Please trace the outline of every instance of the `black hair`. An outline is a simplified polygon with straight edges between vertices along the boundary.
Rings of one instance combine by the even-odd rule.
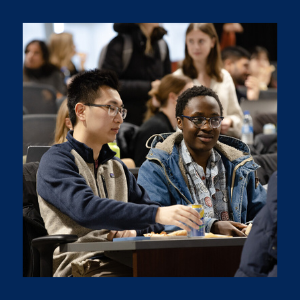
[[[33,69],[29,68],[24,65],[23,69],[23,73],[27,75],[30,78],[38,78],[51,76],[52,72],[59,70],[58,68],[51,63],[50,62],[50,53],[47,45],[44,41],[40,40],[32,40],[26,45],[25,50],[25,56],[28,52],[28,48],[31,44],[36,43],[38,44],[41,50],[44,63],[39,69]]]
[[[215,98],[219,105],[220,109],[221,117],[223,114],[223,107],[220,101],[218,96],[213,90],[202,85],[203,86],[193,86],[193,87],[186,90],[178,97],[176,107],[176,117],[180,117],[183,113],[183,111],[188,103],[191,99],[200,96],[210,96],[214,98]]]
[[[32,44],[35,43],[39,44],[42,54],[43,58],[46,64],[47,62],[48,64],[50,55],[49,50],[45,42],[40,40],[31,40],[33,41],[29,42],[25,48],[25,55],[28,51],[28,47]]]
[[[68,86],[68,90],[67,94],[68,102],[69,115],[73,128],[76,123],[76,117],[75,108],[76,104],[80,102],[84,104],[93,104],[96,98],[101,97],[101,93],[100,88],[103,86],[107,86],[119,92],[119,83],[118,78],[115,72],[108,70],[93,69],[91,70],[85,71],[75,75],[71,82]]]
[[[242,58],[246,58],[250,60],[250,52],[243,48],[239,46],[231,46],[223,49],[221,53],[222,60],[224,61],[227,59],[231,59],[235,61],[239,60]]]

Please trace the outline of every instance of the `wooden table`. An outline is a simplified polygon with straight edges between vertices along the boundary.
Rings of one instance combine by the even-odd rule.
[[[104,251],[105,255],[113,259],[133,268],[133,277],[230,277],[234,275],[239,266],[242,249],[246,239],[242,237],[228,238],[185,238],[176,239],[163,239],[157,240],[135,241],[109,242],[77,243],[71,243],[60,246],[60,252],[75,252]]]

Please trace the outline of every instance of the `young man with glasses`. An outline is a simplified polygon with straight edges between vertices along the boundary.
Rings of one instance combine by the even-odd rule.
[[[244,236],[246,226],[245,223],[252,220],[264,205],[266,200],[266,191],[259,183],[255,172],[259,167],[253,160],[249,152],[248,146],[238,139],[226,136],[220,136],[223,108],[217,94],[210,89],[203,86],[194,86],[181,94],[178,98],[176,108],[176,113],[178,128],[182,131],[171,134],[159,134],[153,141],[146,160],[139,169],[138,183],[145,188],[151,199],[160,202],[163,206],[198,204],[203,204],[204,210],[205,231],[214,233],[237,236]],[[175,230],[174,226],[166,226],[164,230]]]
[[[109,147],[107,143],[114,141],[127,112],[120,97],[118,90],[118,80],[114,72],[95,69],[81,73],[75,76],[68,88],[68,100],[69,116],[74,130],[69,131],[67,135],[67,142],[52,146],[43,156],[40,163],[37,176],[37,188],[40,211],[49,235],[58,234],[77,234],[80,242],[106,241],[118,237],[130,237],[140,235],[151,231],[160,232],[165,228],[160,224],[169,225],[180,225],[184,230],[188,227],[182,223],[193,225],[192,220],[200,225],[199,215],[193,209],[180,205],[170,208],[161,207],[158,203],[151,201],[143,188],[138,186],[134,177],[121,160],[115,157],[115,153]],[[62,253],[54,252],[54,276],[132,276],[132,269],[111,260],[102,253]]]

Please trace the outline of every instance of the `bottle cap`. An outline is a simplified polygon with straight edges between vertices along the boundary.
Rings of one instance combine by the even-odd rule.
[[[250,114],[250,113],[247,109],[245,112],[244,110],[244,115]]]

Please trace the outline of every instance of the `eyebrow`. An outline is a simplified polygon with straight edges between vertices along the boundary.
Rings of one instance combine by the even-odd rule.
[[[118,106],[118,102],[117,101],[112,99],[113,100],[109,100],[108,103],[109,104],[113,104],[117,106]],[[124,107],[124,104],[122,104],[121,107]]]

